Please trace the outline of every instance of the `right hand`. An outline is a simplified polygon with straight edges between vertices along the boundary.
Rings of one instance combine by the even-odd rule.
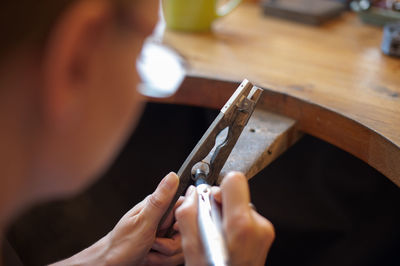
[[[222,216],[223,228],[226,238],[230,261],[230,265],[235,266],[264,265],[268,251],[275,237],[273,225],[250,207],[250,195],[247,181],[244,175],[236,172],[231,172],[225,177],[220,187],[220,191],[216,193],[215,197],[222,205]],[[205,254],[201,242],[197,218],[197,193],[193,186],[188,191],[183,204],[177,209],[175,214],[182,239],[182,244],[185,260],[185,265],[195,266],[206,265]]]

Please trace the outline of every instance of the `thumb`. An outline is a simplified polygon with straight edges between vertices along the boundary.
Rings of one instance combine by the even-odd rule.
[[[162,180],[154,192],[146,198],[144,208],[142,209],[142,213],[148,222],[153,224],[158,225],[159,222],[163,215],[167,210],[171,201],[175,195],[179,184],[179,177],[174,173],[172,172],[165,176]]]

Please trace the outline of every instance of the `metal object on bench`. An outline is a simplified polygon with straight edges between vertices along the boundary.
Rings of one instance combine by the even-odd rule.
[[[383,52],[384,53],[388,55],[400,57],[400,22],[397,23],[389,24],[384,27],[383,34],[383,38],[381,48]]]

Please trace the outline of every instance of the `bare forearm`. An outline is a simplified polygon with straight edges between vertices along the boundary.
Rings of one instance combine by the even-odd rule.
[[[108,249],[108,235],[107,235],[91,246],[69,258],[55,263],[50,265],[51,266],[75,265],[107,265],[107,261],[106,257]]]

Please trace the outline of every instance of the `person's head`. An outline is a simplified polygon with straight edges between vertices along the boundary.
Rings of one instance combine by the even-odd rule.
[[[2,37],[0,44],[0,166],[0,176],[11,187],[18,187],[23,195],[18,207],[25,205],[27,200],[32,201],[60,195],[68,195],[89,183],[113,158],[140,114],[140,100],[136,88],[139,79],[135,69],[135,60],[140,51],[143,40],[151,31],[157,19],[158,9],[158,0],[6,0],[1,4],[0,15],[0,33]]]

